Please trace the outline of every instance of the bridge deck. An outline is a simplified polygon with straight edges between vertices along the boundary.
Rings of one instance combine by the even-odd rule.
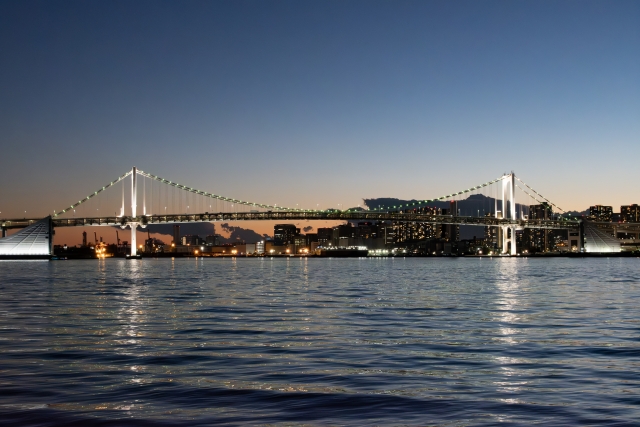
[[[363,211],[357,212],[312,212],[236,212],[157,215],[137,216],[78,218],[53,218],[53,227],[94,226],[123,226],[131,222],[136,222],[143,225],[156,224],[231,221],[294,221],[307,220],[344,221],[348,220],[369,221],[418,222],[423,223],[459,225],[488,226],[513,226],[519,228],[558,229],[578,229],[580,222],[576,220],[516,220],[487,217],[475,217],[410,213],[392,213]],[[23,228],[42,219],[28,219],[24,218],[0,220],[0,226],[6,229]]]

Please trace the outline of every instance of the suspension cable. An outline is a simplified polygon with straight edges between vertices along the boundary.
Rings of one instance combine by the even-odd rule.
[[[393,206],[393,209],[398,209],[411,206],[421,205],[434,202],[439,201],[460,195],[479,189],[486,187],[500,181],[504,179],[504,176],[496,179],[485,183],[475,187],[454,193],[449,195],[443,196],[437,198],[409,203],[403,205]],[[374,208],[369,210],[376,211],[383,211],[389,209],[380,207],[378,208]]]
[[[531,187],[525,183],[516,176],[515,177],[515,178],[528,188],[537,195],[544,199],[545,201],[559,210],[563,213],[567,212],[561,208],[542,195],[536,191]]]
[[[136,170],[138,174],[143,176],[174,187],[174,188],[201,196],[235,204],[271,209],[302,212],[303,211],[316,211],[314,210],[309,210],[293,208],[288,208],[280,206],[271,205],[249,202],[217,195],[186,186],[178,183],[167,180],[155,175],[140,170]],[[180,198],[181,202],[182,198]]]
[[[181,184],[167,180],[155,175],[137,169],[137,173],[142,176],[162,183],[171,186],[175,190],[182,190],[203,197],[216,200],[216,210],[218,200],[235,204],[283,211],[306,212],[322,212],[322,210],[291,208],[280,206],[248,202],[217,195],[185,186]],[[369,209],[371,211],[385,211],[391,209],[399,209],[422,205],[455,197],[484,188],[503,180],[505,176],[501,177],[474,187],[454,193],[436,198],[408,203],[386,208],[380,207]],[[96,191],[69,207],[54,214],[54,218],[69,211],[90,200],[97,195],[128,177],[133,171],[129,171],[124,174],[100,189]],[[564,213],[564,210],[536,191],[517,177],[514,177],[535,194],[543,199],[548,203]],[[143,204],[146,208],[146,182],[143,180]],[[543,202],[519,186],[515,185],[539,203]],[[187,198],[186,203],[191,204]],[[182,197],[177,198],[182,202]],[[150,210],[154,211],[152,205]],[[195,205],[193,209],[198,209]],[[153,200],[153,194],[150,199]]]
[[[129,171],[117,179],[111,182],[107,185],[98,190],[81,200],[67,208],[55,214],[54,213],[54,218],[65,213],[90,200],[90,199],[114,185],[120,182],[131,174],[133,172]]]

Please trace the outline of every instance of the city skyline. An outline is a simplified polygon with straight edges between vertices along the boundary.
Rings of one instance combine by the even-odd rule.
[[[637,203],[640,114],[640,61],[638,54],[640,5],[634,2],[439,3],[435,2],[353,2],[294,3],[222,2],[212,3],[128,2],[3,3],[0,18],[0,43],[4,66],[0,73],[0,126],[4,161],[0,173],[0,217],[43,216],[107,183],[134,165],[195,187],[231,197],[265,203],[309,208],[356,207],[365,198],[427,199],[484,182],[512,170],[565,209],[581,211],[595,204],[615,206]]]

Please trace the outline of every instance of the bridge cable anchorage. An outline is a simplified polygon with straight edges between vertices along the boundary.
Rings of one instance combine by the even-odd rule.
[[[111,182],[107,185],[89,195],[83,199],[72,205],[54,214],[53,217],[56,217],[65,213],[92,199],[95,196],[116,184],[120,182],[124,179],[128,177],[133,171],[128,171],[128,172],[119,177],[115,180]]]
[[[420,201],[404,205],[393,206],[394,209],[408,208],[409,207],[418,206],[434,202],[443,200],[460,195],[486,187],[498,182],[504,179],[506,177],[502,176],[501,177],[469,189],[464,190],[448,195],[432,199]],[[389,210],[386,208],[373,208],[372,211],[384,211]]]
[[[223,201],[226,202],[248,206],[257,207],[282,211],[297,212],[322,212],[322,210],[303,209],[264,204],[238,200],[210,193],[193,188],[174,182],[165,179],[155,175],[139,170],[136,173],[142,176],[174,187],[177,189],[192,193],[200,196]]]
[[[532,191],[537,195],[542,198],[548,203],[564,213],[566,213],[566,211],[555,204],[545,197],[539,193],[516,176],[515,177],[515,178]],[[540,200],[535,199],[538,201]]]

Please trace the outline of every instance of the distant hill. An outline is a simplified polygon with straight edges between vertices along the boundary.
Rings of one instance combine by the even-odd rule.
[[[494,212],[497,206],[497,210],[502,210],[502,201],[498,200],[496,205],[494,198],[488,197],[480,194],[471,195],[466,199],[457,202],[457,208],[461,216],[482,216],[490,212]],[[370,209],[379,208],[390,209],[394,209],[394,206],[404,206],[400,209],[406,209],[411,207],[404,207],[413,203],[419,203],[420,201],[414,199],[408,200],[393,198],[374,198],[372,199],[363,199],[365,205]],[[420,204],[420,206],[425,206],[434,207],[442,209],[448,209],[450,205],[449,201],[436,201],[425,204]],[[521,211],[528,215],[528,205],[516,204],[516,210]]]

